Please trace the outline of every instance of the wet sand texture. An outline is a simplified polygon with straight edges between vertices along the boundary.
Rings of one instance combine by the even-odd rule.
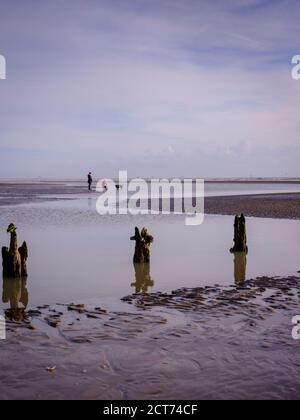
[[[230,287],[183,288],[170,293],[139,294],[125,297],[124,301],[131,303],[130,311],[110,311],[103,308],[88,308],[82,304],[45,306],[29,312],[26,322],[8,322],[8,339],[1,344],[1,352],[5,363],[0,373],[1,398],[17,398],[80,399],[216,399],[298,399],[300,390],[300,360],[299,343],[291,338],[291,319],[299,309],[300,278],[293,276],[286,278],[271,278],[263,277]]]
[[[246,216],[269,218],[292,219],[300,219],[300,194],[296,193],[284,193],[280,194],[248,195],[220,197],[207,197],[205,200],[205,214],[235,215],[242,213]]]

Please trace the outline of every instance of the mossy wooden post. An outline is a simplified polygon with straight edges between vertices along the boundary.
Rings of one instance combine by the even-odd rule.
[[[22,246],[18,249],[18,245],[16,228],[12,223],[8,227],[7,232],[10,233],[10,248],[4,247],[2,249],[3,271],[3,276],[6,277],[16,278],[21,277],[27,277],[27,266],[28,250],[26,242],[23,242]]]
[[[247,242],[246,227],[246,222],[245,217],[242,213],[239,217],[238,214],[235,218],[234,225],[234,246],[230,250],[231,253],[240,252],[248,252]]]
[[[150,261],[150,247],[154,240],[152,236],[148,234],[148,232],[146,228],[142,228],[141,233],[137,227],[135,229],[135,235],[129,239],[136,241],[135,247],[134,260],[133,258],[134,263],[149,263]]]

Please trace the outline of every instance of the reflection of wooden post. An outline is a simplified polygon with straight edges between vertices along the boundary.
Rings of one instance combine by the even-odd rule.
[[[234,228],[234,247],[229,250],[233,253],[238,252],[248,252],[247,242],[246,227],[246,222],[245,218],[243,214],[240,215],[242,216],[237,216],[235,217]]]
[[[148,263],[136,263],[134,264],[135,272],[135,283],[130,284],[132,285],[130,286],[135,287],[135,293],[138,293],[142,291],[144,293],[148,293],[148,287],[152,287],[154,286],[154,282],[151,277],[150,272],[150,264]]]
[[[10,303],[10,308],[6,309],[5,313],[8,319],[16,321],[21,321],[25,320],[27,316],[25,310],[28,304],[28,293],[26,285],[26,278],[3,278],[3,288],[2,299],[3,303]],[[24,307],[19,307],[21,303]]]
[[[2,248],[3,270],[3,275],[6,277],[16,278],[21,277],[27,277],[27,266],[26,262],[28,257],[28,249],[25,241],[19,249],[18,244],[17,237],[16,228],[12,223],[8,227],[7,232],[11,234],[10,241],[10,245],[9,250],[6,246]]]
[[[142,228],[141,233],[137,227],[135,229],[135,235],[129,239],[136,241],[134,259],[134,263],[149,263],[150,261],[150,247],[154,240],[152,236],[148,234],[148,232],[146,228]]]
[[[3,284],[2,299],[3,303],[10,303],[10,308],[15,309],[19,308],[19,303],[21,303],[25,309],[28,305],[29,295],[28,297],[27,282],[27,278],[19,278],[14,279],[10,278],[3,278]]]
[[[235,252],[234,255],[234,276],[236,284],[240,284],[246,281],[246,277],[247,255],[247,253],[245,252]]]

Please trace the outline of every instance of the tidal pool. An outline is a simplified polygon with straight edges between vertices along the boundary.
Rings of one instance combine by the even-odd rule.
[[[247,218],[247,226],[249,250],[248,255],[233,255],[229,253],[233,237],[233,216],[206,216],[203,225],[191,227],[185,225],[183,216],[99,216],[95,209],[97,195],[83,195],[57,201],[22,205],[1,208],[0,221],[1,230],[0,239],[1,246],[9,242],[9,235],[5,233],[6,226],[12,222],[17,225],[20,244],[25,238],[29,247],[29,276],[23,290],[23,297],[26,289],[28,307],[44,304],[92,299],[117,304],[120,298],[133,292],[169,291],[177,288],[219,284],[229,285],[242,280],[264,275],[270,276],[295,274],[300,268],[299,256],[300,252],[300,221]],[[155,239],[152,249],[151,265],[144,272],[133,265],[134,243],[130,241],[135,226],[146,226]],[[4,280],[2,307],[8,307],[12,301],[9,297],[12,293],[14,302],[22,294],[19,283],[14,285]]]

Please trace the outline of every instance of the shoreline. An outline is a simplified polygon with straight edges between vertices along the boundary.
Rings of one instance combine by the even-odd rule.
[[[257,194],[220,195],[205,197],[204,207],[205,207],[204,213],[208,215],[234,215],[242,213],[247,217],[252,217],[282,219],[300,220],[300,192],[270,192]],[[20,184],[4,184],[0,182],[0,207],[9,207],[21,205],[68,200],[73,200],[77,198],[71,195],[83,196],[89,192],[80,185],[75,185],[69,186],[52,183],[40,184],[42,183]],[[91,198],[95,196],[96,191],[92,191]],[[230,181],[233,183],[242,183],[239,181]],[[170,202],[174,202],[173,198]]]
[[[300,178],[215,178],[193,177],[163,177],[162,179],[172,180],[173,179],[203,179],[207,183],[225,183],[232,184],[230,183],[253,184],[300,184]],[[87,182],[81,178],[52,179],[28,179],[28,180],[12,178],[7,179],[3,178],[0,181],[0,186],[5,185],[60,185],[72,183],[83,184]],[[118,178],[112,177],[104,177],[104,178],[95,176],[94,179],[112,179],[116,181],[118,180]],[[152,179],[157,179],[157,177],[145,177],[144,180],[149,181]],[[132,177],[127,180],[130,181],[140,177]]]

